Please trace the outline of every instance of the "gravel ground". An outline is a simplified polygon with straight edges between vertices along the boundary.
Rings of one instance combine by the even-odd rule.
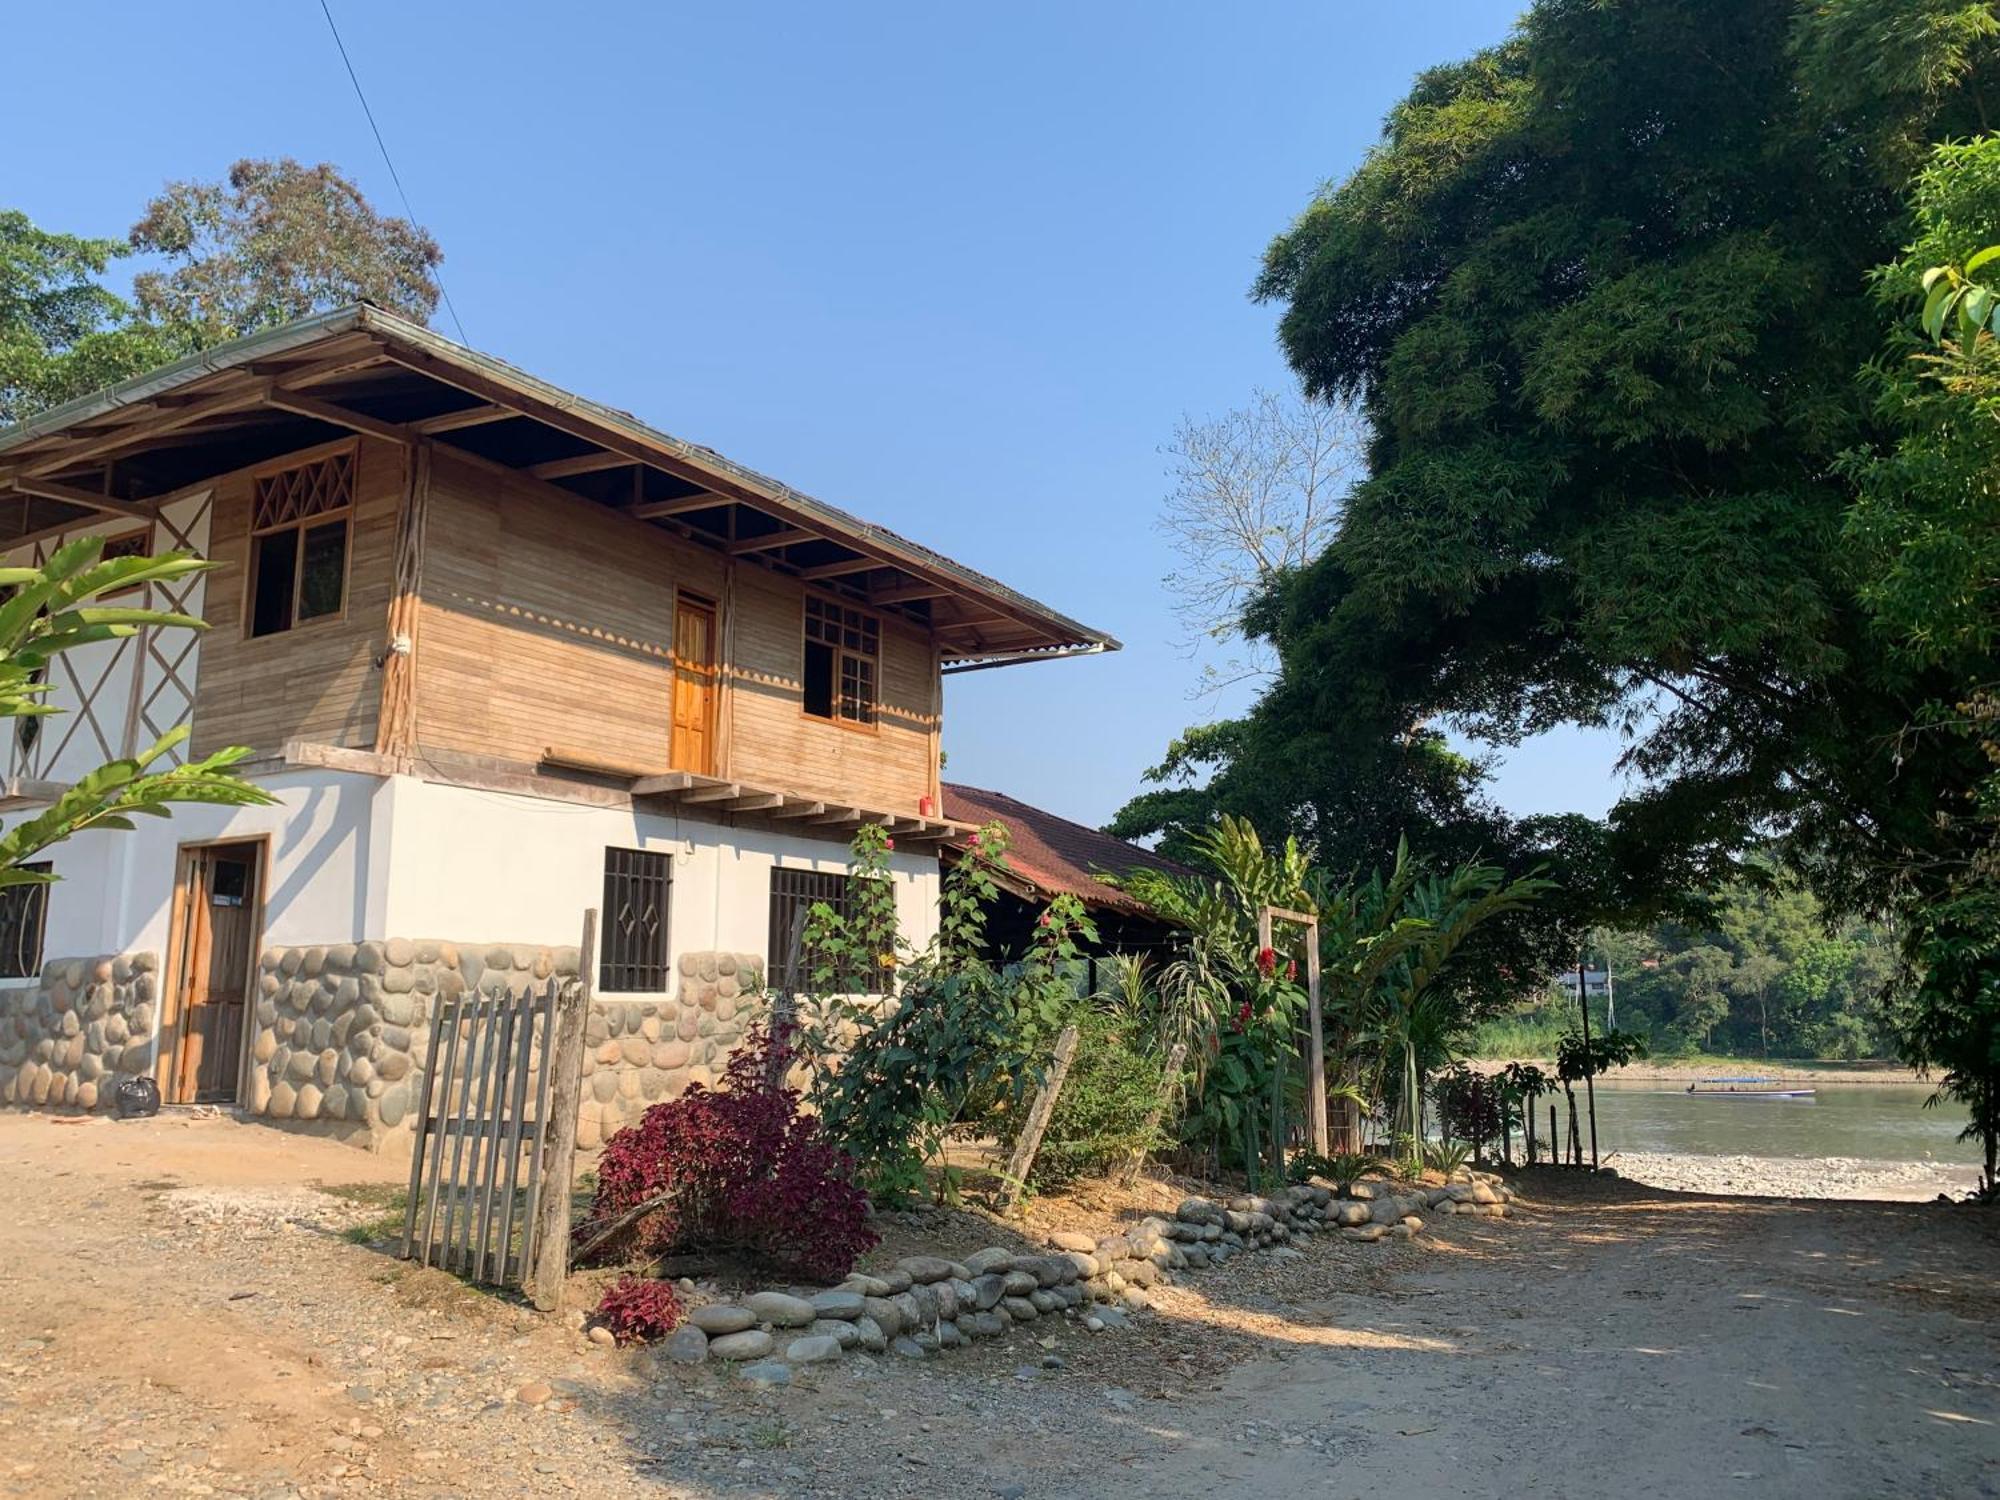
[[[1700,1193],[1792,1198],[1922,1201],[1967,1193],[1976,1186],[1980,1171],[1972,1166],[1931,1162],[1891,1162],[1842,1157],[1806,1158],[1689,1155],[1665,1153],[1617,1152],[1603,1162],[1632,1180],[1660,1187]]]
[[[569,1328],[341,1238],[374,1213],[345,1183],[378,1189],[401,1175],[393,1164],[320,1141],[221,1120],[82,1124],[0,1114],[0,1168],[15,1204],[0,1220],[0,1494],[318,1496],[924,1496],[929,1499],[1241,1493],[1683,1495],[1755,1476],[1778,1494],[2000,1494],[2000,1350],[1990,1318],[1993,1218],[1969,1210],[1899,1205],[1784,1206],[1686,1198],[1604,1178],[1536,1173],[1517,1219],[1445,1218],[1408,1245],[1306,1240],[1301,1257],[1252,1256],[1164,1293],[1161,1312],[1129,1332],[1027,1331],[924,1364],[856,1359],[803,1371],[789,1392],[751,1394],[713,1365],[685,1371],[643,1351],[605,1350]]]

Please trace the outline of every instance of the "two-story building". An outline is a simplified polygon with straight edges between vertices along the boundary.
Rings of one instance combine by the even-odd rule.
[[[769,970],[793,962],[811,904],[845,899],[848,838],[867,821],[888,825],[901,924],[917,944],[935,931],[939,845],[958,831],[943,815],[938,753],[945,677],[964,670],[1115,649],[1117,642],[914,542],[379,310],[360,305],[257,334],[56,409],[0,435],[0,546],[10,563],[36,560],[75,536],[103,535],[108,553],[192,549],[220,567],[132,600],[205,618],[207,632],[152,630],[59,657],[53,668],[61,718],[11,722],[0,817],[26,817],[80,773],[188,724],[193,752],[247,745],[247,772],[277,800],[263,808],[184,807],[131,833],[90,833],[49,851],[57,884],[0,892],[0,1099],[103,1109],[120,1078],[151,1074],[169,1101],[215,1101],[378,1139],[408,1122],[434,995],[515,990],[574,967],[583,911],[601,910],[584,1142],[696,1079],[712,1079]]]

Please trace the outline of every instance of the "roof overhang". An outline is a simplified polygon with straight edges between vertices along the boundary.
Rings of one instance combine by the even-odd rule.
[[[909,620],[933,634],[950,669],[1118,650],[1118,641],[915,542],[615,410],[567,392],[374,306],[357,304],[250,335],[62,405],[0,432],[0,548],[12,547],[108,516],[144,516],[162,499],[223,473],[351,432],[438,450],[608,507],[701,545]]]

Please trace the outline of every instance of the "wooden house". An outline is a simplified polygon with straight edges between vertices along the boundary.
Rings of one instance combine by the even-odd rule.
[[[16,564],[93,533],[112,551],[190,548],[222,566],[144,601],[204,617],[208,632],[151,632],[86,648],[55,663],[59,719],[13,725],[0,817],[27,817],[84,770],[189,724],[193,751],[249,746],[248,771],[277,801],[265,809],[185,808],[132,834],[87,834],[49,853],[59,883],[0,894],[0,1098],[103,1108],[120,1078],[150,1073],[170,1100],[213,1100],[379,1138],[407,1122],[431,996],[469,988],[498,994],[574,966],[583,910],[602,910],[584,1140],[718,1067],[768,969],[787,965],[809,905],[843,898],[849,837],[863,822],[886,824],[905,935],[920,943],[935,929],[939,847],[959,829],[943,815],[938,752],[945,679],[960,671],[1116,649],[1112,640],[922,545],[372,307],[354,306],[253,335],[0,431],[0,549]]]

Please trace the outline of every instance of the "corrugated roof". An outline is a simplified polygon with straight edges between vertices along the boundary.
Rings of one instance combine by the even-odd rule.
[[[363,303],[340,308],[234,340],[51,409],[0,432],[0,456],[48,438],[72,426],[308,345],[359,331],[419,359],[502,383],[529,401],[600,430],[606,443],[633,445],[700,472],[755,503],[767,500],[776,512],[793,514],[922,573],[950,580],[1036,616],[1050,653],[1077,648],[1117,650],[1118,640],[916,542],[733,461],[711,449],[652,428],[629,413],[574,394],[373,305]]]
[[[942,784],[944,816],[953,822],[976,825],[999,821],[1012,838],[1006,857],[1013,872],[1046,895],[1073,894],[1094,908],[1146,915],[1149,909],[1136,898],[1096,878],[1097,874],[1123,875],[1141,867],[1171,874],[1194,874],[1189,868],[1154,852],[999,793],[952,783]]]

